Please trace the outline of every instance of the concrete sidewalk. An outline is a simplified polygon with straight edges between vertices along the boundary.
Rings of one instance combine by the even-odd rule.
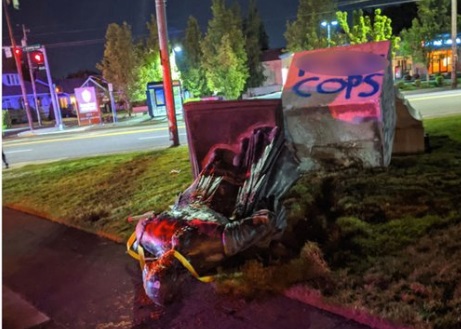
[[[199,282],[191,277],[184,285],[182,298],[164,309],[155,305],[144,295],[139,265],[127,255],[124,246],[87,233],[3,207],[3,284],[35,309],[35,313],[21,313],[24,304],[16,303],[15,307],[5,310],[5,305],[9,305],[9,294],[3,295],[3,322],[5,326],[5,312],[18,323],[30,317],[42,316],[41,320],[51,319],[37,327],[44,329],[69,328],[95,328],[99,329],[114,328],[149,328],[206,329],[210,328],[249,329],[285,329],[300,328],[323,329],[364,329],[371,328],[352,321],[314,308],[301,302],[280,295],[252,301],[217,295],[212,285]],[[26,325],[21,326],[10,322],[8,328],[31,328]]]

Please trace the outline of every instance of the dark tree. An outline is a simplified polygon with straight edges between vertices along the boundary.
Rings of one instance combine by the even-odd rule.
[[[245,39],[242,30],[242,21],[237,4],[231,8],[227,8],[224,0],[212,0],[212,10],[213,18],[209,21],[207,32],[201,43],[201,47],[203,54],[203,59],[202,63],[207,79],[207,85],[214,93],[223,95],[229,99],[235,99],[239,97],[244,89],[248,76],[247,57],[245,49]]]
[[[200,44],[202,40],[202,35],[197,19],[190,15],[184,37],[182,42],[183,48],[181,56],[178,56],[178,60],[177,63],[179,67],[185,88],[195,97],[205,95],[210,92],[207,87],[205,72],[202,66],[202,58],[203,56]]]
[[[291,22],[287,22],[287,28],[284,35],[287,42],[287,50],[293,52],[304,50],[309,50],[326,47],[328,43],[325,32],[320,30],[320,25],[323,20],[327,20],[331,21],[335,16],[335,10],[336,8],[334,0],[299,0],[299,4],[296,21]]]
[[[262,50],[268,49],[268,38],[262,21],[259,14],[256,4],[256,0],[250,0],[249,6],[248,15],[244,23],[244,29],[246,40],[245,47],[248,59],[247,62],[249,72],[246,88],[253,88],[261,86],[266,79],[261,61]]]

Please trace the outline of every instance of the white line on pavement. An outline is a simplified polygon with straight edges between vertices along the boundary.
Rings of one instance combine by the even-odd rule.
[[[170,136],[166,135],[160,135],[162,136],[157,136],[141,137],[137,139],[139,140],[155,139],[160,138],[167,138]]]
[[[163,138],[167,138],[170,136],[168,135],[161,135],[159,136],[153,136],[143,137],[139,137],[138,140],[143,140],[154,139]],[[179,136],[186,136],[186,134],[184,133],[180,133]]]
[[[30,152],[34,150],[30,149],[20,149],[18,150],[13,150],[5,152],[5,154],[19,153],[26,152]]]

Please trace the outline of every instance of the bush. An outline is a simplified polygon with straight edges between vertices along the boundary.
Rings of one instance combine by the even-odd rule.
[[[444,85],[444,77],[442,75],[438,75],[438,77],[437,75],[435,79],[436,85],[436,86],[440,87]]]
[[[400,89],[404,89],[405,87],[405,83],[404,81],[400,81],[397,83],[397,87]]]
[[[422,83],[421,85],[421,80],[420,79],[416,79],[414,83],[416,87],[419,87],[417,88],[421,87]]]
[[[8,110],[2,110],[2,129],[5,129],[11,127],[11,118]]]
[[[404,77],[404,80],[409,81],[413,80],[412,79],[412,76],[410,74],[406,74]]]

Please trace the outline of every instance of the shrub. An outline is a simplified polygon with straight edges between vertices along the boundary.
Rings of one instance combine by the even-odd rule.
[[[420,79],[416,79],[414,83],[416,87],[419,87],[417,88],[421,87],[421,80]]]
[[[5,129],[11,127],[11,118],[8,110],[2,110],[2,129]]]
[[[400,81],[397,83],[397,87],[400,89],[404,89],[405,87],[405,83],[404,81]]]
[[[436,86],[440,87],[444,85],[444,77],[442,75],[438,75],[438,77],[437,75],[435,79],[436,85]]]

